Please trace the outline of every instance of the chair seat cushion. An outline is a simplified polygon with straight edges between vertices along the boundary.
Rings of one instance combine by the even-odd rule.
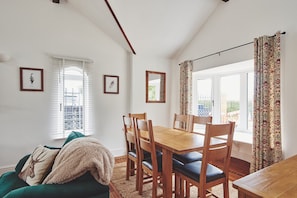
[[[184,164],[189,163],[196,161],[201,161],[202,159],[202,154],[198,152],[194,151],[192,152],[191,152],[183,154],[175,154],[174,152],[173,157],[173,158],[179,161]]]
[[[143,160],[142,163],[147,167],[152,170],[153,169],[152,165],[152,161],[151,158],[147,158]],[[157,155],[158,170],[158,172],[161,172],[162,170],[162,155]]]
[[[133,157],[136,158],[137,158],[136,150],[131,150],[133,151],[129,151],[128,154]],[[146,151],[144,151],[144,159],[150,158],[150,153]],[[157,156],[163,155],[162,154],[162,153],[158,151],[156,152]]]
[[[128,154],[129,155],[135,158],[137,157],[136,151],[135,150],[133,151],[129,151]]]
[[[177,171],[190,178],[197,181],[198,183],[200,180],[200,172],[202,164],[202,161],[196,161],[194,162],[185,164],[182,166],[178,166],[174,167],[176,171]],[[206,178],[206,182],[210,182],[217,179],[225,177],[225,176],[224,172],[220,169],[210,164],[208,164],[207,169]]]

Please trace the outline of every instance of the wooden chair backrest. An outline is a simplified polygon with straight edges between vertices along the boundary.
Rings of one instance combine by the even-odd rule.
[[[201,172],[200,181],[204,181],[206,177],[206,173],[207,165],[209,162],[211,164],[218,161],[223,162],[222,167],[220,167],[224,172],[227,178],[228,178],[229,173],[229,169],[231,154],[234,132],[235,122],[230,122],[226,124],[211,124],[207,123],[206,126],[206,130],[204,142],[203,154]],[[215,145],[211,145],[211,142],[212,138],[226,138],[226,142]]]
[[[137,119],[136,117],[135,121],[136,137],[137,138],[139,142],[140,158],[141,162],[144,158],[144,154],[143,156],[144,151],[150,152],[152,161],[153,169],[158,167],[157,164],[156,148],[155,144],[153,131],[152,120],[148,120],[148,121],[141,119]],[[141,131],[147,133],[148,133],[148,138],[141,136]]]
[[[127,152],[137,149],[136,146],[136,139],[134,131],[133,121],[132,118],[127,116],[123,115],[123,129],[125,137],[126,143]]]
[[[147,116],[146,112],[142,113],[131,113],[127,114],[130,116],[128,117],[141,119],[147,120]]]
[[[200,116],[192,115],[190,118],[190,129],[188,129],[192,132],[194,132],[195,125],[206,125],[208,123],[212,123],[212,116]]]
[[[175,112],[173,122],[173,128],[176,129],[189,131],[190,127],[189,129],[190,115],[180,114],[176,114]]]

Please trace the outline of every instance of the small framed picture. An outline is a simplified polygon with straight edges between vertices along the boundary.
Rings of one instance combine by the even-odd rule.
[[[119,94],[119,76],[105,75],[104,76],[104,93],[107,94]]]
[[[28,68],[20,67],[20,90],[23,91],[42,91],[44,90],[43,77],[43,69],[32,68]]]

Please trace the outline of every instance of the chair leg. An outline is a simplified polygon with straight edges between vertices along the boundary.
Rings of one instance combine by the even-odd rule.
[[[134,176],[135,174],[135,165],[134,161],[130,160],[130,176]]]
[[[184,181],[180,176],[176,175],[174,176],[176,176],[175,181],[176,185],[174,186],[176,186],[175,191],[175,197],[178,198],[184,198],[185,194],[184,196]]]
[[[157,180],[157,176],[153,174],[153,178],[152,189],[152,198],[157,198],[157,191],[158,185]]]
[[[130,161],[128,157],[126,159],[126,180],[129,180],[130,170]]]
[[[185,181],[186,185],[185,183],[186,187],[186,197],[190,197],[190,183],[187,181]]]
[[[199,198],[206,198],[207,190],[206,188],[205,190],[205,186],[201,185],[200,184],[198,192],[199,194]]]
[[[181,198],[182,197],[181,194],[181,187],[182,189],[181,185],[182,187],[181,177],[178,176],[178,174],[175,174],[175,193],[174,191],[175,195],[175,198]]]
[[[223,184],[223,189],[224,187],[223,191],[224,189],[224,198],[229,198],[229,185],[228,180],[227,178]]]
[[[137,192],[139,189],[139,184],[140,178],[139,171],[140,167],[138,163],[137,165],[136,170],[136,188]]]
[[[139,168],[139,184],[138,185],[139,195],[142,195],[143,191],[143,178],[144,180],[143,170],[141,166]]]
[[[180,185],[180,197],[184,198],[185,196],[184,190],[185,186],[185,181],[181,176],[180,180],[181,184]]]

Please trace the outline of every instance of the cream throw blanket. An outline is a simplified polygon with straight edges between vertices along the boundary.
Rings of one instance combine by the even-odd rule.
[[[44,179],[43,184],[61,184],[66,183],[75,179],[81,176],[89,171],[96,180],[100,183],[104,185],[108,185],[111,179],[113,171],[114,163],[114,158],[110,151],[103,146],[97,139],[89,137],[84,137],[75,139],[64,145],[56,157],[51,171],[48,176]]]

